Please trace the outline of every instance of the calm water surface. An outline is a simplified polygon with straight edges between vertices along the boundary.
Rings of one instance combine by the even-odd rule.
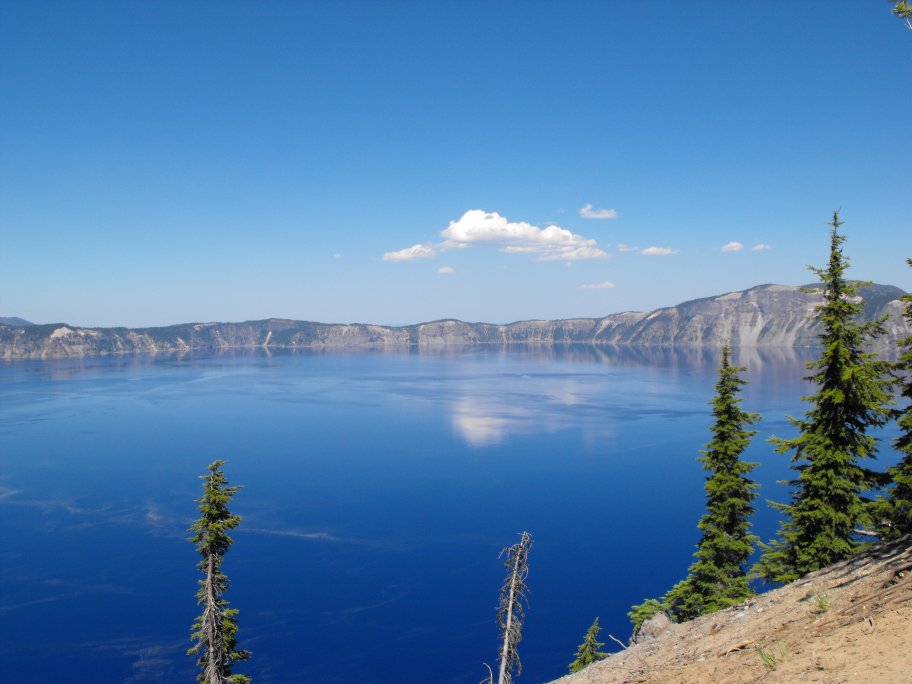
[[[237,668],[259,684],[476,683],[496,657],[498,633],[494,617],[503,570],[497,554],[525,529],[536,537],[530,563],[531,603],[520,651],[525,666],[521,681],[538,683],[563,674],[593,617],[618,638],[630,636],[626,613],[632,602],[659,595],[683,576],[691,559],[703,503],[703,473],[695,460],[706,441],[718,358],[710,352],[571,349],[452,350],[444,354],[308,354],[104,359],[6,363],[0,366],[0,677],[3,682],[190,682],[195,678],[193,659],[184,655],[195,613],[196,552],[187,539],[207,464],[225,458],[228,480],[244,486],[231,508],[244,517],[223,567],[233,583],[227,597],[240,612],[239,646],[254,651],[253,660]],[[764,438],[794,434],[784,415],[802,412],[804,362],[789,351],[742,351],[740,361],[750,365],[744,407],[765,415],[747,457],[762,463],[755,473],[763,498],[783,499],[787,494],[774,482],[787,476],[787,457],[775,455]],[[765,539],[775,531],[775,515],[761,503],[754,530]]]

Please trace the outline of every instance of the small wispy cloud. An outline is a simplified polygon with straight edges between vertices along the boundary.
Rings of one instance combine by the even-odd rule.
[[[395,595],[378,602],[368,604],[360,605],[353,607],[328,611],[324,611],[322,614],[327,616],[350,617],[363,612],[383,607],[400,600],[409,594],[407,591],[399,590]]]
[[[26,608],[47,603],[93,595],[105,595],[138,596],[138,592],[129,587],[121,585],[108,583],[84,583],[51,579],[44,582],[47,586],[44,591],[44,595],[39,598],[27,601],[0,605],[0,615],[5,615]]]
[[[81,515],[87,513],[94,512],[72,504],[69,500],[63,499],[57,499],[52,497],[47,499],[37,499],[29,498],[28,493],[24,499],[20,494],[24,493],[19,490],[13,489],[0,484],[0,504],[37,509],[45,513],[61,511],[74,515]]]
[[[335,253],[334,256],[335,259],[341,259],[343,258],[343,254],[341,253]]]
[[[592,204],[587,204],[578,211],[581,218],[588,219],[616,219],[618,215],[617,211],[613,208],[605,209],[594,209]]]
[[[732,241],[721,247],[721,252],[733,252],[740,251],[744,249],[744,245],[741,243],[736,241]]]
[[[427,244],[418,244],[396,251],[383,253],[383,261],[395,262],[429,258],[435,255],[436,251],[433,245]]]
[[[325,541],[332,542],[345,541],[327,532],[305,532],[293,529],[278,529],[256,528],[248,527],[242,531],[247,533],[294,538],[315,541]]]
[[[590,290],[597,289],[612,289],[616,287],[612,282],[608,281],[603,281],[605,282],[579,285],[580,289]]]
[[[131,675],[123,680],[123,684],[149,684],[167,681],[172,681],[178,670],[173,656],[175,652],[179,652],[178,648],[161,645],[152,645],[125,652],[124,655],[128,655],[133,658]]]
[[[637,252],[642,251],[640,247],[623,244],[618,244],[614,247],[620,252]]]
[[[455,269],[449,266],[444,266],[437,269],[439,274],[453,274],[455,273]]]
[[[756,245],[751,248],[751,251],[762,251],[771,249],[771,245],[761,243]]]
[[[598,247],[596,240],[587,238],[556,225],[551,224],[543,228],[524,222],[511,221],[496,212],[486,212],[482,210],[470,210],[457,220],[451,222],[440,234],[443,241],[436,244],[419,244],[382,255],[385,261],[404,261],[431,257],[448,250],[490,246],[508,254],[528,254],[541,261],[560,260],[567,261],[608,258],[608,254]]]
[[[668,255],[676,253],[676,250],[669,247],[650,246],[644,249],[639,252],[643,255],[649,256],[662,255]]]

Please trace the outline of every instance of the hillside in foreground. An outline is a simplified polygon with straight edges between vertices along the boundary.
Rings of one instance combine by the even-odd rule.
[[[888,544],[879,544],[849,560],[824,569],[734,607],[681,624],[672,624],[655,638],[630,647],[575,674],[556,680],[553,684],[617,684],[639,682],[654,684],[746,684],[752,682],[793,682],[891,684],[910,681],[912,670],[912,535]]]

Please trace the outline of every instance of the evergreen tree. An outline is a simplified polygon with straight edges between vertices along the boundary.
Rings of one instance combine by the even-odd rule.
[[[228,485],[222,470],[223,461],[217,459],[208,467],[209,473],[203,476],[203,496],[197,501],[201,516],[191,528],[195,534],[190,538],[203,558],[197,565],[204,575],[197,593],[198,604],[203,606],[202,614],[193,622],[191,640],[196,642],[187,654],[199,654],[197,664],[200,669],[197,679],[201,684],[249,684],[251,677],[231,673],[232,663],[250,658],[250,651],[236,650],[237,610],[229,608],[223,596],[230,582],[221,569],[224,556],[233,541],[227,533],[239,525],[241,518],[229,512],[228,503],[241,487]]]
[[[675,621],[682,622],[741,602],[754,594],[748,585],[745,568],[757,538],[749,532],[757,485],[747,476],[758,464],[741,461],[740,456],[756,432],[745,428],[760,419],[757,414],[745,412],[740,406],[739,389],[747,382],[740,377],[745,368],[732,366],[730,349],[727,344],[723,349],[719,378],[712,403],[715,421],[711,428],[712,438],[699,460],[709,473],[705,483],[707,511],[698,524],[702,534],[688,577],[673,587],[664,598],[665,609]]]
[[[895,448],[903,454],[900,463],[888,470],[892,483],[887,491],[888,497],[878,499],[873,508],[876,529],[882,540],[891,540],[908,533],[912,533],[912,335],[899,342],[902,351],[894,368],[899,379],[900,393],[907,402],[905,408],[896,412],[897,422],[901,433],[894,443]],[[907,321],[912,325],[912,293],[901,297],[906,306],[904,314]],[[912,259],[908,259],[907,263],[912,267]]]
[[[605,644],[597,641],[598,634],[601,630],[597,616],[586,634],[584,640],[577,649],[575,661],[569,665],[569,671],[573,673],[577,672],[594,662],[606,658],[609,654],[598,651]]]
[[[772,503],[788,518],[780,524],[779,537],[763,547],[764,552],[757,566],[758,574],[769,582],[787,582],[852,555],[858,547],[853,533],[856,525],[865,520],[864,491],[883,482],[883,476],[861,465],[858,461],[875,458],[876,441],[866,430],[885,424],[888,417],[889,385],[886,375],[889,364],[864,351],[865,342],[883,333],[882,321],[858,323],[862,307],[857,295],[859,284],[847,281],[844,275],[849,262],[842,252],[843,236],[837,231],[842,224],[836,211],[833,215],[829,264],[825,269],[810,268],[822,280],[824,300],[816,312],[822,328],[819,338],[823,349],[819,359],[807,365],[813,373],[806,379],[818,387],[815,394],[803,398],[812,405],[803,419],[790,419],[800,432],[794,439],[772,439],[780,453],[793,452],[792,461],[798,478],[788,483],[795,488],[792,504]]]

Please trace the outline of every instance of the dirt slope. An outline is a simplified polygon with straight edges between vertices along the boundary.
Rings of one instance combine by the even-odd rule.
[[[652,684],[736,684],[752,682],[816,682],[830,684],[853,682],[895,684],[912,683],[912,535],[895,542],[879,545],[853,559],[814,573],[791,584],[755,598],[744,604],[670,628],[656,639],[629,648],[578,673],[556,680],[561,684],[597,684],[645,682]],[[759,648],[767,654],[765,664]]]

